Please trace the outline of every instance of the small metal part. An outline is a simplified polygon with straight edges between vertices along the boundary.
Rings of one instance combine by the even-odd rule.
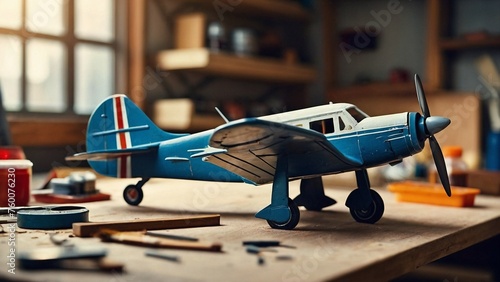
[[[247,253],[258,254],[262,252],[277,252],[277,250],[273,249],[262,248],[257,246],[252,245],[248,245],[246,248]]]
[[[190,241],[195,242],[200,240],[197,238],[179,235],[177,235],[162,233],[151,231],[147,231],[146,230],[145,235],[148,235],[156,237],[171,239],[185,241]]]
[[[88,195],[95,194],[97,191],[95,187],[96,177],[94,173],[87,171],[81,172],[73,172],[68,176],[64,178],[54,178],[50,180],[50,186],[54,194],[65,195]]]
[[[50,234],[49,235],[50,240],[54,245],[59,246],[64,246],[68,247],[73,245],[71,244],[70,244],[67,238],[56,238],[57,233],[52,233]]]
[[[280,246],[280,241],[274,240],[258,240],[256,241],[243,241],[243,245],[246,246],[253,245],[251,246],[263,247],[267,247]]]
[[[265,264],[265,260],[263,256],[262,255],[258,255],[258,264],[261,265]]]
[[[261,250],[260,249],[259,247],[252,245],[248,245],[246,248],[247,253],[258,254],[259,254]]]
[[[145,253],[146,256],[156,257],[175,262],[180,262],[180,258],[178,256],[172,255],[167,254],[159,252],[155,250],[146,250]]]
[[[293,256],[289,255],[278,255],[277,257],[276,255],[276,260],[279,261],[289,261],[294,259]]]

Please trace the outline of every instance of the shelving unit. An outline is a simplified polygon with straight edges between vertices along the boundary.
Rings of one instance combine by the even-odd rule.
[[[234,55],[228,53],[212,52],[204,48],[198,49],[179,49],[162,51],[157,54],[156,59],[157,65],[161,70],[170,71],[190,70],[214,76],[220,76],[243,79],[259,80],[259,81],[280,83],[299,84],[309,83],[314,80],[316,73],[315,69],[309,66],[298,64],[288,64],[280,60],[276,59],[253,57],[242,57]]]
[[[295,2],[279,0],[278,1],[268,0],[254,0],[248,1],[242,0],[244,1],[232,1],[236,4],[234,6],[228,1],[221,1],[228,6],[219,6],[223,11],[224,7],[229,7],[228,13],[232,13],[241,14],[247,16],[269,17],[273,17],[277,19],[281,19],[306,22],[310,20],[311,16],[309,12],[304,9],[301,5]],[[218,2],[217,1],[195,0],[175,0],[180,2],[197,4],[207,7],[216,7]]]
[[[452,34],[453,26],[451,22],[453,6],[459,4],[453,1],[427,0],[427,52],[426,65],[427,81],[432,88],[437,89],[449,89],[451,77],[450,72],[450,67],[453,63],[454,58],[462,52],[471,50],[488,52],[500,48],[500,35],[494,34],[489,35],[484,34],[478,38],[470,39]],[[472,64],[470,67],[475,68]]]
[[[468,34],[459,28],[454,17],[457,17],[457,11],[465,1],[435,0],[425,0],[422,17],[426,20],[426,27],[424,36],[425,44],[425,71],[420,74],[426,85],[426,92],[437,92],[444,90],[457,90],[457,73],[464,75],[464,66],[472,61],[474,56],[483,52],[497,55],[500,50],[500,33],[490,30],[494,28],[483,26],[484,30],[480,30],[479,23],[474,26],[475,30],[467,30]],[[328,87],[331,97],[351,95],[370,95],[374,93],[398,95],[406,93],[406,89],[397,84],[393,85],[382,82],[375,82],[367,85],[339,88],[335,85],[335,81]],[[336,65],[335,59],[330,59],[330,69],[334,69]],[[338,42],[330,43],[330,49],[337,49]],[[472,62],[467,68],[472,68],[470,72],[474,74],[475,66]],[[463,90],[473,91],[474,89],[464,87]],[[415,87],[411,86],[407,88],[413,92]],[[330,7],[329,11],[335,10],[336,7]],[[340,2],[332,1],[334,6]],[[335,69],[330,72],[335,76]],[[476,5],[482,5],[480,1]],[[471,21],[477,20],[471,18]],[[463,17],[463,10],[461,16]]]
[[[157,6],[175,12],[171,15],[163,13],[163,18],[168,19],[169,23],[175,22],[175,17],[184,16],[182,12],[176,11],[188,11],[187,16],[199,17],[194,21],[185,21],[187,17],[181,18],[183,24],[169,30],[175,30],[182,34],[192,35],[192,38],[181,38],[173,44],[177,49],[159,50],[154,56],[153,61],[156,70],[168,72],[173,75],[171,79],[175,83],[181,83],[181,90],[171,96],[187,98],[199,97],[198,92],[205,92],[210,91],[206,87],[214,81],[224,78],[234,80],[255,82],[269,87],[262,93],[255,93],[255,99],[274,94],[278,90],[293,88],[292,94],[284,93],[280,94],[288,108],[295,108],[298,103],[303,104],[304,99],[305,87],[315,82],[317,73],[314,66],[303,63],[296,59],[299,55],[291,55],[288,59],[260,56],[256,55],[248,56],[237,55],[227,51],[212,50],[207,47],[197,47],[203,44],[207,24],[217,20],[229,30],[236,27],[248,27],[255,30],[262,26],[262,22],[273,23],[287,31],[291,26],[303,26],[311,21],[311,13],[295,1],[272,0],[232,1],[178,0],[169,2],[162,0],[153,0]],[[196,130],[212,128],[217,125],[204,123],[202,129],[198,126]],[[179,6],[174,9],[168,9],[167,3],[175,3]],[[288,48],[301,49],[293,42]],[[184,39],[191,43],[175,45]],[[195,129],[194,122],[191,122],[188,131]],[[191,74],[197,74],[195,79],[188,79]],[[286,47],[287,37],[283,35],[284,44]],[[192,116],[193,121],[198,117],[196,112]],[[165,79],[162,84],[169,84]],[[232,99],[229,92],[227,99]],[[173,87],[168,86],[171,90],[176,91]],[[248,97],[249,101],[254,98]]]
[[[481,138],[481,105],[477,94],[461,92],[447,88],[451,83],[450,69],[456,66],[455,63],[465,55],[471,58],[480,51],[493,52],[498,52],[500,45],[500,37],[493,32],[489,35],[485,34],[471,34],[464,36],[458,32],[451,32],[459,29],[453,25],[450,15],[454,6],[461,4],[457,1],[435,0],[427,0],[422,7],[422,16],[427,23],[424,37],[426,44],[425,72],[421,76],[424,80],[424,87],[433,115],[440,115],[450,117],[455,127],[451,126],[438,138],[442,146],[458,144],[464,148],[464,155],[472,169],[480,166]],[[406,83],[392,83],[388,82],[373,82],[363,85],[358,85],[341,88],[333,83],[328,89],[328,97],[334,102],[346,102],[355,104],[369,115],[376,115],[408,111],[420,111],[417,100],[413,81]],[[465,110],[460,107],[469,103],[474,106],[469,107],[465,116]],[[332,50],[339,45],[336,41],[330,44]],[[330,66],[335,66],[335,61],[331,60]],[[414,56],[409,51],[406,56]]]
[[[492,36],[487,38],[473,41],[460,38],[442,39],[440,40],[439,45],[440,48],[445,51],[452,50],[462,50],[478,48],[496,48],[500,47],[500,36]]]

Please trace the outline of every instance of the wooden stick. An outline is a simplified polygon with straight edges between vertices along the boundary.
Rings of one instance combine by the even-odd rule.
[[[92,237],[102,229],[109,229],[117,231],[131,231],[152,230],[167,229],[184,228],[210,226],[216,226],[220,225],[220,215],[207,215],[205,216],[195,216],[179,218],[163,218],[145,219],[121,221],[99,222],[81,222],[73,224],[73,235],[80,237]]]

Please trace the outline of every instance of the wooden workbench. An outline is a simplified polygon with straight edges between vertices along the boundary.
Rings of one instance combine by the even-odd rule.
[[[399,276],[437,259],[470,246],[500,233],[500,202],[498,198],[487,196],[476,197],[476,208],[455,208],[395,202],[394,195],[382,189],[377,189],[385,201],[386,207],[384,217],[375,225],[355,223],[344,203],[350,190],[328,188],[326,193],[339,203],[321,212],[301,211],[301,220],[296,229],[289,231],[271,229],[265,221],[254,218],[254,213],[269,204],[270,185],[256,187],[243,184],[235,184],[153,179],[144,188],[145,198],[139,207],[128,206],[121,197],[123,188],[134,180],[100,179],[97,187],[103,192],[112,194],[111,201],[81,204],[90,209],[90,221],[98,221],[192,215],[217,213],[221,215],[221,226],[164,231],[173,234],[197,237],[205,241],[223,243],[223,253],[174,250],[162,250],[167,253],[181,256],[181,262],[173,262],[144,256],[145,248],[111,243],[102,243],[99,239],[70,237],[71,230],[60,230],[58,236],[78,245],[101,245],[108,248],[108,258],[125,263],[125,273],[112,273],[81,271],[24,271],[16,268],[16,275],[8,274],[6,268],[7,234],[0,234],[0,279],[40,281],[278,281],[321,281],[328,280],[351,281],[382,281]],[[49,234],[56,231],[18,230],[16,237],[18,251],[50,246]],[[264,265],[259,263],[256,255],[246,253],[242,240],[279,240],[290,247],[278,247],[276,253],[266,252]],[[298,194],[298,182],[292,182],[290,189],[292,197]],[[286,260],[279,260],[275,256],[285,256]]]

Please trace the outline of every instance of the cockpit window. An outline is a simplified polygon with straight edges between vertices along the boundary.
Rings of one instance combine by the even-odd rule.
[[[340,116],[338,116],[339,128],[340,131],[344,130],[346,128],[345,124],[343,120]]]
[[[326,134],[333,133],[334,131],[334,127],[333,118],[329,118],[327,119],[319,120],[310,122],[309,127],[310,125],[310,129],[314,130],[321,133]]]
[[[367,116],[367,115],[360,111],[356,108],[355,107],[351,107],[351,108],[346,109],[349,114],[358,122],[359,122],[366,118]]]

